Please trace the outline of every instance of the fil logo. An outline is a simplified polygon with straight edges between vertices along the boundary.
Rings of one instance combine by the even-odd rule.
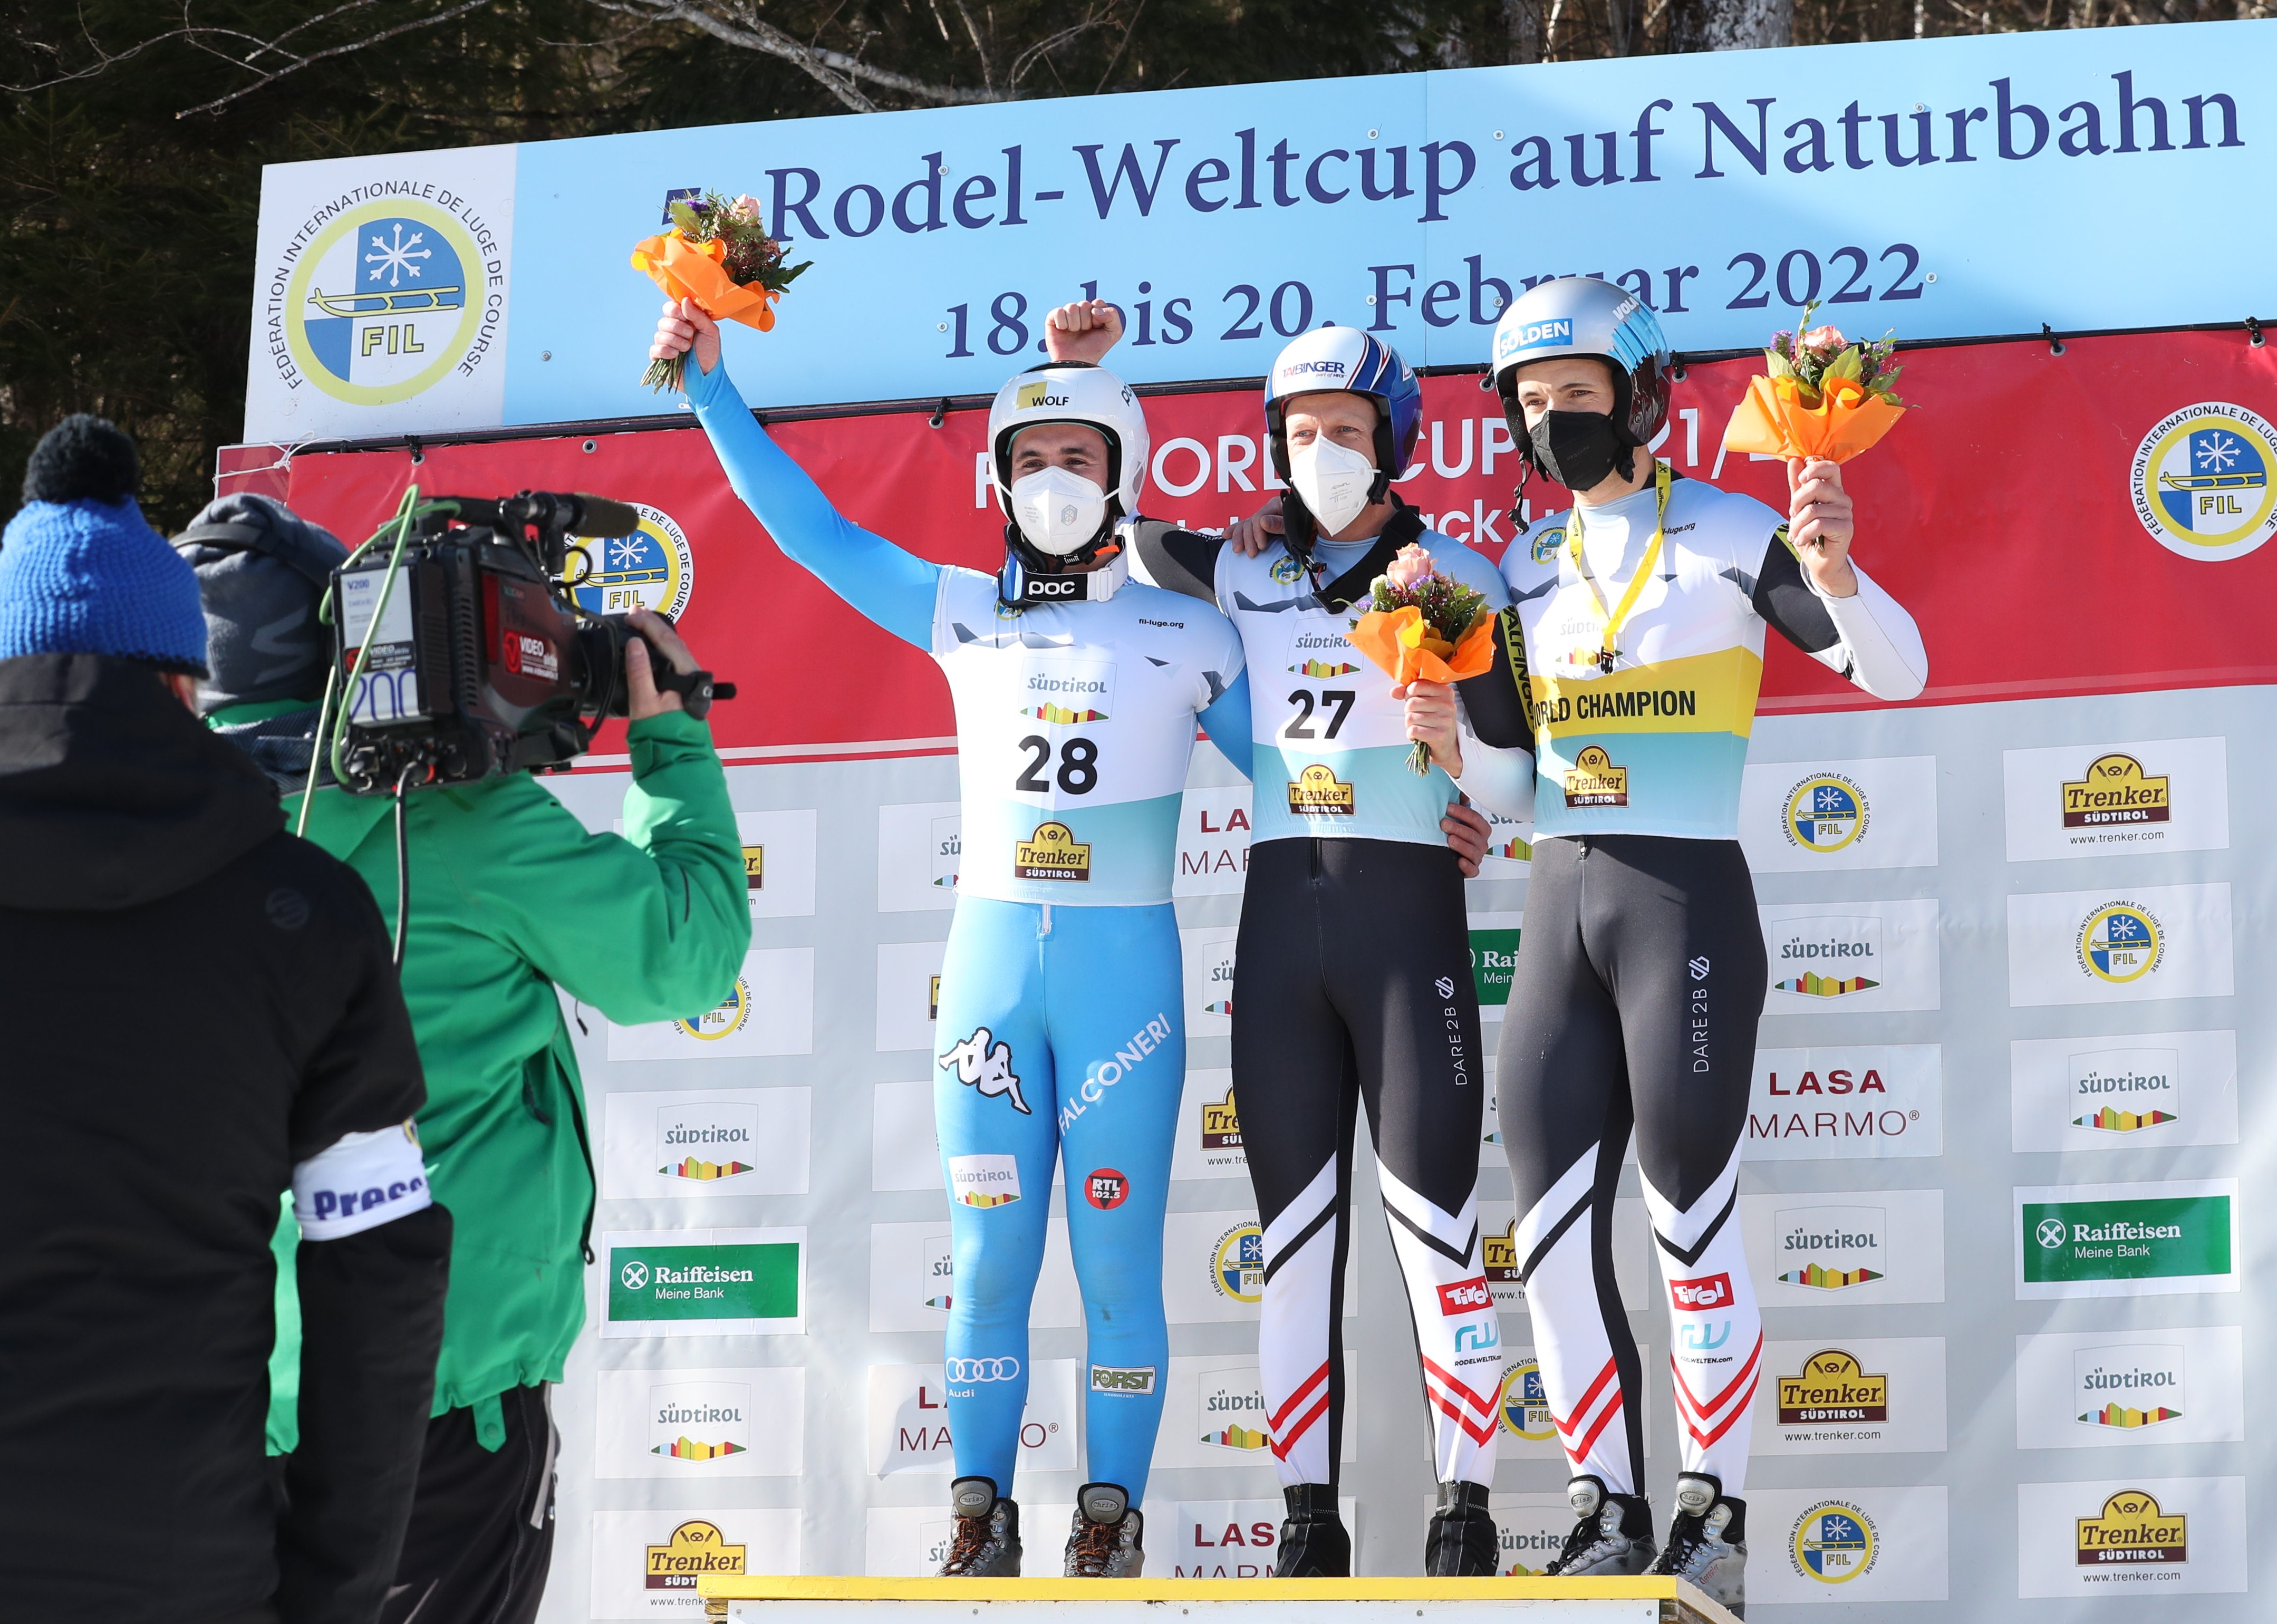
[[[2163,954],[2163,934],[2159,920],[2145,907],[2131,902],[2113,902],[2091,911],[2079,927],[2076,952],[2081,969],[2102,981],[2123,985],[2140,980],[2159,967]]]
[[[1840,850],[1855,842],[1868,827],[1870,814],[1865,794],[1857,783],[1839,773],[1809,776],[1792,787],[1785,805],[1782,827],[1789,844],[1823,854]]]
[[[1708,1277],[1669,1281],[1674,1311],[1679,1313],[1702,1313],[1730,1306],[1735,1298],[1729,1273],[1719,1273]]]

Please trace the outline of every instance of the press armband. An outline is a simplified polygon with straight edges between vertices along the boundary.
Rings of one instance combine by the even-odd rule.
[[[303,1239],[313,1241],[341,1239],[431,1206],[431,1194],[414,1124],[407,1120],[399,1125],[372,1132],[352,1133],[294,1168],[293,1181],[293,1208]]]

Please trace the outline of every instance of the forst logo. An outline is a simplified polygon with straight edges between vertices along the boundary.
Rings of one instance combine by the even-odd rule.
[[[1153,1394],[1157,1388],[1157,1367],[1118,1368],[1093,1365],[1090,1369],[1090,1384],[1093,1391],[1108,1393],[1145,1396]]]
[[[1729,1306],[1734,1300],[1733,1289],[1728,1273],[1718,1273],[1711,1276],[1668,1282],[1673,1307],[1677,1313],[1702,1313]]]
[[[1494,1303],[1490,1285],[1482,1275],[1467,1280],[1439,1285],[1437,1289],[1443,1316],[1451,1317],[1469,1315],[1493,1310]]]

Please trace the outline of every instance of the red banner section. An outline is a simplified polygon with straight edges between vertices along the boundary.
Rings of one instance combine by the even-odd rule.
[[[2277,347],[2255,347],[2243,332],[2150,335],[1965,347],[1908,353],[1901,391],[1920,407],[1846,473],[1861,515],[1856,557],[1922,623],[1932,664],[1924,705],[2277,681],[2269,603],[2277,600],[2277,545],[2241,553],[2155,538],[2137,507],[2156,513],[2161,468],[2236,424],[2240,447],[2205,496],[2249,532],[2277,494],[2277,450],[2259,416],[2277,416]],[[708,667],[741,684],[742,698],[713,713],[721,746],[747,759],[862,756],[948,748],[954,727],[948,692],[927,657],[872,627],[785,558],[730,491],[699,430],[661,429],[430,447],[415,466],[403,448],[293,457],[283,496],[352,543],[383,522],[411,479],[429,494],[492,495],[532,487],[590,491],[653,507],[684,537],[690,563],[682,629]],[[925,413],[803,420],[773,431],[849,517],[926,557],[992,570],[1001,557],[1001,525],[981,470],[986,413],[963,409],[933,425]],[[1154,447],[1145,510],[1193,525],[1217,526],[1269,500],[1257,395],[1247,390],[1154,397],[1146,402]],[[1428,379],[1419,469],[1399,489],[1447,532],[1498,558],[1515,529],[1507,514],[1519,466],[1495,400],[1471,376]],[[1786,507],[1783,467],[1721,452],[1721,431],[1755,365],[1744,359],[1693,367],[1679,384],[1661,452],[1679,470]],[[1876,704],[1771,637],[1763,708],[1818,712]],[[1564,506],[1565,493],[1539,483],[1527,495],[1533,515]],[[250,469],[270,461],[268,447],[244,447],[238,460]],[[2229,411],[2201,419],[2177,416],[2202,402]]]

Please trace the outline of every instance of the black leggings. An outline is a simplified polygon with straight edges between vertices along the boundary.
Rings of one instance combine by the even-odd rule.
[[[1296,838],[1268,841],[1252,848],[1237,955],[1231,1054],[1245,1144],[1265,1235],[1266,1271],[1260,1339],[1261,1375],[1275,1452],[1283,1483],[1336,1482],[1344,1415],[1341,1298],[1356,1113],[1367,1110],[1396,1253],[1406,1280],[1434,1433],[1437,1479],[1491,1482],[1500,1354],[1496,1315],[1481,1267],[1474,1196],[1483,1106],[1482,1056],[1461,877],[1445,847],[1375,840]]]
[[[1684,1469],[1714,1473],[1735,1496],[1744,1482],[1749,1406],[1760,1362],[1760,1325],[1735,1216],[1738,1159],[1768,968],[1749,871],[1737,842],[1639,835],[1553,837],[1535,842],[1521,942],[1496,1064],[1499,1119],[1512,1171],[1518,1254],[1547,1394],[1574,1471],[1600,1476],[1612,1492],[1640,1491],[1641,1425],[1639,1357],[1614,1279],[1611,1239],[1614,1193],[1632,1127],[1662,1271],[1668,1283]]]

